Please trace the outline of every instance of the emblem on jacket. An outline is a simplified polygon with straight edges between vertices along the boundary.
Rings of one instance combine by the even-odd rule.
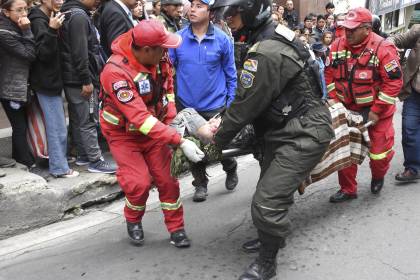
[[[258,61],[256,60],[251,59],[247,59],[244,63],[243,67],[244,69],[249,71],[256,72],[258,67]]]
[[[139,91],[140,95],[146,95],[151,92],[151,85],[149,80],[147,79],[145,80],[143,80],[138,83],[139,87]]]
[[[242,70],[241,73],[240,78],[241,84],[244,88],[248,88],[252,87],[255,76],[251,73],[245,70]]]
[[[133,92],[130,90],[119,90],[117,94],[117,98],[120,102],[125,103],[126,103],[132,100],[134,96]]]

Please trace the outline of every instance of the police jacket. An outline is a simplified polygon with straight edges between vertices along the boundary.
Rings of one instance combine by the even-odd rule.
[[[176,21],[175,19],[171,19],[170,17],[166,15],[164,11],[162,10],[160,14],[157,18],[157,20],[161,21],[164,25],[168,31],[174,33],[180,30],[181,30],[182,26],[181,25],[181,21]]]
[[[328,63],[326,63],[325,76],[329,98],[335,99],[341,102],[350,110],[359,111],[366,107],[383,118],[390,116],[395,112],[395,106],[396,98],[402,86],[402,75],[397,52],[395,46],[371,31],[367,38],[360,44],[356,46],[352,46],[348,44],[346,38],[340,38],[334,41],[331,47]]]
[[[100,55],[100,48],[98,38],[98,34],[90,16],[90,11],[78,0],[68,0],[62,5],[61,12],[67,12],[65,20],[60,30],[60,43],[62,66],[62,78],[65,86],[79,87],[93,83],[95,87],[99,87],[99,74],[102,69],[103,64]]]
[[[226,146],[229,142],[240,130],[244,126],[252,122],[257,129],[264,126],[263,134],[265,141],[275,141],[271,136],[273,131],[281,131],[290,119],[300,117],[315,111],[326,117],[319,119],[320,125],[330,126],[330,114],[327,108],[322,104],[320,84],[314,73],[310,73],[305,64],[310,55],[303,45],[291,30],[279,24],[272,39],[262,41],[252,47],[240,73],[240,79],[235,99],[231,105],[224,113],[221,124],[214,138],[216,144],[222,148]]]
[[[32,33],[30,29],[23,31],[0,11],[0,98],[3,99],[23,102],[27,101],[27,90],[29,71],[31,62],[35,60],[35,44]]]
[[[153,140],[166,144],[179,144],[181,138],[174,128],[168,126],[176,115],[173,88],[173,82],[171,65],[167,56],[157,66],[147,67],[138,63],[131,52],[131,45],[132,39],[131,30],[116,39],[111,46],[113,54],[107,63],[101,75],[102,93],[101,91],[102,108],[100,112],[100,123],[102,131],[113,138],[131,140],[139,142]]]

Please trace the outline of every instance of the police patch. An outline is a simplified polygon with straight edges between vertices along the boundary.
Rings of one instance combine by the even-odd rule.
[[[138,83],[139,87],[139,91],[140,95],[146,95],[151,92],[151,85],[149,80],[147,79],[148,80],[143,80]]]
[[[396,68],[400,67],[399,66],[396,60],[393,60],[391,61],[384,66],[384,67],[386,71],[386,72],[390,72]]]
[[[117,92],[117,98],[120,102],[125,103],[126,103],[132,100],[134,96],[133,92],[130,90],[121,90]]]
[[[128,86],[128,82],[124,80],[122,80],[117,82],[116,82],[112,84],[112,87],[114,91],[117,91],[122,88],[127,88]]]
[[[249,71],[256,72],[258,67],[258,61],[256,61],[258,60],[248,59],[244,62],[243,67],[244,69]]]
[[[255,76],[251,73],[245,70],[242,70],[241,73],[240,78],[241,84],[244,88],[248,88],[252,87]]]

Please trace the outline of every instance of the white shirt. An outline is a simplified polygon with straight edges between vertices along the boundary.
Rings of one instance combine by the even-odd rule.
[[[133,26],[136,26],[138,22],[134,20],[132,14],[130,10],[124,3],[119,0],[113,0],[121,6],[127,15],[130,20],[133,24]]]

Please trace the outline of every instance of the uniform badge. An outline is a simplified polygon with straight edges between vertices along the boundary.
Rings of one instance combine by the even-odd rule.
[[[151,85],[149,80],[147,79],[148,80],[143,80],[138,83],[139,87],[139,91],[140,95],[146,95],[151,92]]]
[[[130,90],[126,90],[124,89],[117,92],[117,98],[120,102],[125,103],[126,103],[132,100],[134,96],[133,92]]]
[[[399,67],[399,66],[396,60],[393,60],[391,61],[384,66],[384,67],[386,71],[386,72],[390,72],[395,69]]]
[[[248,88],[252,87],[255,76],[251,73],[245,70],[242,70],[241,73],[240,78],[241,84],[244,88]]]
[[[368,75],[366,72],[360,72],[359,74],[359,78],[362,79],[366,79]]]
[[[258,60],[248,59],[244,62],[243,67],[244,69],[249,71],[256,72],[258,67],[258,61],[256,61]]]
[[[168,103],[168,100],[166,96],[163,96],[162,99],[162,103],[163,107],[166,107]]]
[[[124,80],[122,80],[117,82],[116,82],[112,84],[112,87],[114,91],[117,91],[122,88],[127,88],[128,86],[128,82]]]

